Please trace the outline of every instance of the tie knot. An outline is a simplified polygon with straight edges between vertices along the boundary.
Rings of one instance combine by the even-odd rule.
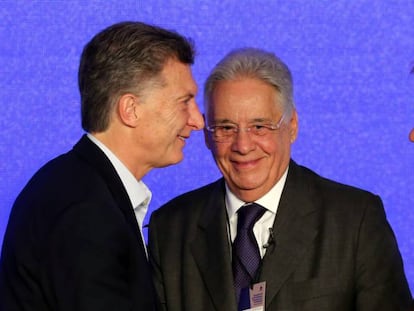
[[[262,206],[256,203],[246,203],[239,209],[237,213],[238,215],[238,229],[248,229],[248,230],[252,229],[257,220],[261,218],[261,216],[265,213],[266,209]]]

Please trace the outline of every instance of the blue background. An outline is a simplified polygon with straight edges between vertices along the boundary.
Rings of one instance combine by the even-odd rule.
[[[22,188],[37,169],[50,159],[70,149],[81,135],[77,73],[79,56],[84,45],[93,35],[108,25],[125,20],[140,20],[176,30],[195,40],[198,52],[193,74],[200,86],[198,101],[202,107],[201,91],[203,83],[209,71],[229,49],[244,46],[254,46],[273,51],[287,63],[293,73],[295,85],[295,96],[300,123],[299,138],[293,146],[293,158],[326,177],[357,186],[379,194],[383,199],[388,217],[398,239],[411,289],[414,290],[414,237],[413,233],[414,213],[414,144],[410,144],[407,137],[414,120],[414,77],[408,74],[414,60],[414,0],[404,0],[270,1],[259,0],[151,1],[0,1],[0,75],[1,81],[0,148],[0,242],[3,235],[12,203]],[[196,132],[185,147],[185,160],[177,166],[151,171],[144,179],[153,192],[150,212],[178,194],[215,180],[219,175],[210,154],[204,145],[202,133]]]

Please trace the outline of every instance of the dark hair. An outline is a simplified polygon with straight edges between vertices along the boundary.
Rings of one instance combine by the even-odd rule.
[[[171,59],[176,59],[185,64],[193,64],[195,52],[191,40],[184,37],[173,31],[139,22],[121,22],[113,25],[103,30],[92,38],[90,42],[84,47],[81,57],[78,75],[78,80],[81,99],[81,116],[83,129],[88,132],[100,132],[106,130],[109,125],[111,111],[119,97],[127,93],[132,93],[138,95],[147,87],[156,81],[166,62]]]

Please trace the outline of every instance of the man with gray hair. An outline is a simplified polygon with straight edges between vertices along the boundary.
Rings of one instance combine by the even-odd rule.
[[[206,81],[204,92],[205,122],[205,140],[223,177],[215,182],[175,198],[152,214],[149,233],[150,261],[153,267],[156,290],[163,310],[220,311],[239,310],[378,311],[405,310],[409,306],[411,295],[407,283],[399,250],[392,230],[386,218],[380,196],[326,179],[291,160],[291,146],[296,139],[298,131],[298,118],[293,101],[292,78],[288,67],[272,53],[252,48],[234,50],[217,64]]]

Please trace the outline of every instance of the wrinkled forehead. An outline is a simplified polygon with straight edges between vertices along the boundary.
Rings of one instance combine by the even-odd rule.
[[[268,84],[256,79],[241,79],[243,80],[225,81],[219,81],[211,94],[205,109],[205,113],[208,119],[221,120],[227,119],[236,122],[245,122],[263,119],[273,119],[282,114],[282,106],[280,100],[280,94],[275,88]]]

